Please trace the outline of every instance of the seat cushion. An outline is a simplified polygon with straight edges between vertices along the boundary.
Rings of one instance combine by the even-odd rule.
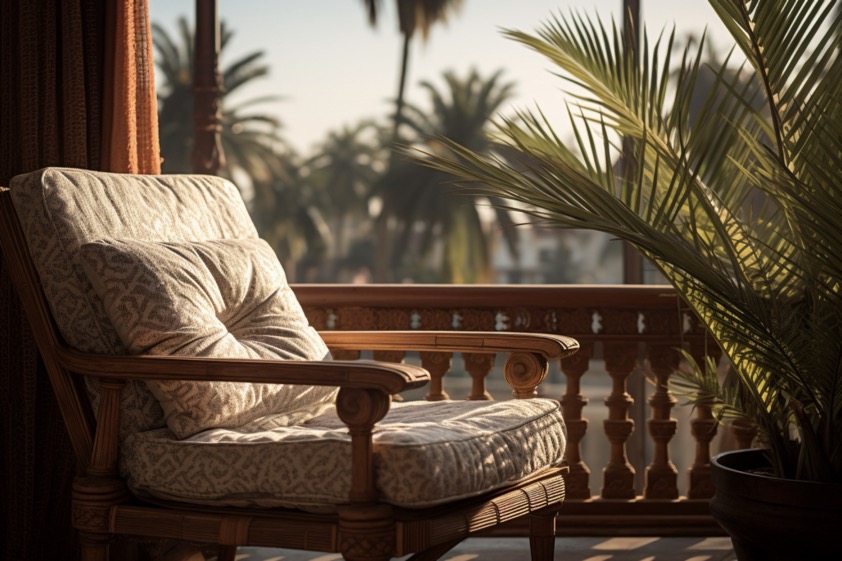
[[[131,354],[171,355],[229,358],[265,358],[291,360],[322,360],[329,357],[328,350],[318,334],[309,324],[289,285],[273,250],[262,239],[214,240],[195,242],[156,242],[128,239],[106,239],[83,244],[80,251],[82,265],[123,344]],[[282,414],[285,423],[299,423],[320,414],[335,400],[337,388],[299,385],[165,380],[146,383],[163,407],[168,428],[180,439],[209,428],[239,426],[271,414]]]
[[[14,177],[10,185],[12,200],[18,215],[26,217],[23,226],[28,247],[58,329],[66,342],[79,351],[103,354],[122,354],[126,352],[79,262],[79,247],[87,242],[108,237],[171,241],[258,238],[257,233],[238,190],[231,182],[218,177],[194,175],[137,175],[109,173],[67,168],[47,168]],[[121,438],[134,432],[164,425],[163,414],[158,402],[143,382],[128,381],[123,392],[121,423]],[[90,386],[95,412],[98,385],[91,382]]]
[[[164,428],[129,436],[122,449],[121,470],[136,494],[191,503],[240,506],[291,507],[325,510],[348,502],[351,480],[351,443],[347,429],[332,411],[298,426],[277,428],[269,418],[235,429],[212,429],[181,441]],[[407,508],[427,507],[488,492],[524,478],[544,468],[562,463],[567,434],[557,401],[536,399],[496,402],[465,402],[459,401],[394,403],[386,417],[375,426],[374,441],[376,484],[383,501]]]

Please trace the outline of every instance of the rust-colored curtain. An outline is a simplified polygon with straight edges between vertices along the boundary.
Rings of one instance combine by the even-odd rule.
[[[106,92],[104,109],[105,115],[102,150],[102,169],[110,171],[147,174],[157,174],[161,172],[158,128],[157,101],[154,85],[153,47],[147,0],[125,0],[121,2],[108,2],[108,12],[107,43],[115,47],[107,49],[104,82]]]
[[[3,0],[0,4],[0,185],[7,185],[10,177],[50,165],[138,173],[156,173],[160,171],[150,29],[147,0]],[[0,559],[7,561],[73,559],[75,546],[70,521],[70,486],[77,467],[62,420],[19,302],[6,273],[4,261],[0,260]]]

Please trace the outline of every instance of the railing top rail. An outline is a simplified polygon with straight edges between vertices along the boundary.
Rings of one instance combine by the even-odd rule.
[[[406,307],[524,307],[567,308],[664,309],[676,310],[678,295],[670,285],[456,285],[434,284],[294,284],[293,289],[302,304],[312,306],[353,306],[366,307],[393,306],[398,303]]]

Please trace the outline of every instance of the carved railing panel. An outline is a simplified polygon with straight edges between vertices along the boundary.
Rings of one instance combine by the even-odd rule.
[[[707,355],[718,360],[720,353],[693,316],[680,306],[674,289],[664,286],[510,286],[396,285],[298,285],[293,287],[312,325],[321,330],[368,330],[391,329],[542,332],[568,335],[580,340],[580,351],[558,365],[565,387],[557,393],[568,429],[566,502],[559,533],[604,535],[619,531],[629,535],[713,535],[721,532],[708,515],[707,500],[712,494],[709,465],[717,426],[709,407],[696,407],[693,418],[680,421],[689,428],[677,434],[679,422],[672,414],[677,401],[668,388],[668,379],[679,365],[678,347],[685,348],[700,365]],[[494,354],[463,354],[465,376],[448,376],[454,364],[452,353],[421,352],[419,361],[432,375],[425,399],[440,400],[451,398],[491,399],[488,379],[497,379]],[[670,448],[688,448],[681,439],[691,438],[692,465],[687,460],[688,478],[680,482]],[[648,396],[628,381],[644,370],[654,390]],[[589,406],[589,391],[605,386],[604,407]],[[584,461],[583,443],[589,450],[604,445],[605,459]],[[599,495],[591,494],[590,470],[603,474]],[[374,352],[374,359],[404,361],[403,352]],[[732,429],[741,445],[755,436],[739,424]],[[517,397],[533,395],[532,383],[523,381]],[[516,379],[519,371],[516,359],[505,374]],[[635,488],[636,471],[644,474],[643,490]],[[604,419],[599,428],[589,425],[588,416]],[[335,358],[358,358],[358,354],[343,352]],[[678,493],[686,481],[686,495]]]

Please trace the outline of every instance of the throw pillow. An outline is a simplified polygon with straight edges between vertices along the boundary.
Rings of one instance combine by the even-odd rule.
[[[123,343],[132,354],[172,355],[227,358],[264,358],[298,360],[321,360],[329,357],[328,350],[316,331],[310,326],[286,279],[285,274],[273,251],[265,241],[258,239],[239,239],[196,242],[151,242],[127,239],[104,239],[82,245],[80,253],[83,267]],[[205,382],[166,380],[146,383],[164,409],[168,426],[177,437],[184,438],[208,428],[239,426],[265,416],[282,414],[287,424],[301,423],[322,413],[332,405],[337,389],[330,387],[229,382]]]

